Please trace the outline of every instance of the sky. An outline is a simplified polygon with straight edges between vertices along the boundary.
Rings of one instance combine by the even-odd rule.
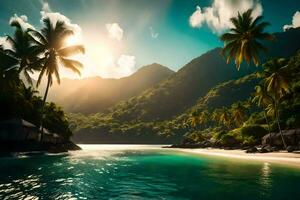
[[[38,30],[42,27],[41,18],[48,16],[56,20],[63,20],[77,33],[65,43],[70,45],[79,43],[84,45],[86,50],[85,55],[74,57],[84,64],[81,78],[93,76],[100,76],[106,78],[118,78],[130,75],[143,66],[154,63],[159,63],[175,71],[182,67],[194,58],[199,56],[209,50],[223,45],[218,37],[231,26],[229,19],[236,15],[238,11],[242,12],[250,8],[254,9],[253,16],[263,15],[272,25],[266,29],[271,32],[278,32],[290,27],[300,27],[300,0],[200,0],[196,1],[190,0],[65,0],[0,0],[0,43],[5,42],[4,35],[13,33],[14,29],[8,25],[11,19],[20,20],[25,28],[32,27]],[[61,77],[80,78],[71,72],[65,69],[61,69]]]

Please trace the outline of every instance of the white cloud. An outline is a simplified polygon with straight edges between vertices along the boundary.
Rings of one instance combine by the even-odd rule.
[[[10,18],[9,24],[11,24],[15,22],[18,22],[21,26],[21,27],[25,32],[28,29],[34,29],[34,27],[30,24],[28,23],[28,19],[26,15],[23,15],[19,16],[16,14],[14,14],[14,16]]]
[[[48,2],[47,1],[43,1],[42,4],[42,9],[41,14],[42,18],[41,19],[41,23],[43,23],[43,21],[45,18],[49,18],[52,22],[53,25],[55,25],[57,21],[63,21],[68,28],[74,31],[75,34],[79,34],[81,33],[81,29],[79,25],[77,24],[71,23],[71,21],[69,18],[62,14],[58,12],[52,12],[52,11]]]
[[[236,16],[238,12],[244,12],[252,7],[253,11],[253,17],[256,17],[262,14],[263,10],[262,6],[259,0],[245,0],[241,1],[237,0],[214,0],[211,7],[206,7],[202,8],[199,6],[196,7],[196,11],[190,16],[189,21],[190,25],[195,28],[199,28],[203,26],[203,24],[207,24],[210,29],[214,32],[219,33],[233,26],[229,19]]]
[[[48,1],[44,0],[40,2],[42,3],[42,11],[47,12],[52,12],[49,4]]]
[[[293,28],[300,27],[300,11],[295,11],[297,12],[293,15],[292,24],[288,25],[284,25],[283,29],[286,30],[290,28]]]
[[[153,27],[149,27],[151,37],[155,39],[159,36],[159,33],[154,30]]]
[[[137,71],[136,63],[136,59],[135,56],[130,55],[122,54],[115,60],[112,57],[110,61],[110,62],[105,65],[103,65],[98,69],[98,73],[101,77],[106,78],[120,78],[129,76],[135,72]]]
[[[118,41],[122,40],[124,31],[123,30],[119,25],[118,23],[110,23],[106,24],[106,30],[107,28],[109,38],[118,40]]]
[[[136,63],[135,56],[127,55],[123,55],[125,54],[121,55],[117,61],[117,72],[118,72],[120,76],[128,76],[135,72],[136,70]]]

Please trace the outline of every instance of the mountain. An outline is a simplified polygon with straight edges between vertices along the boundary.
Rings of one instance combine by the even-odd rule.
[[[87,116],[80,114],[69,114],[69,116],[71,123],[76,125],[74,132],[73,140],[77,143],[95,143],[110,144],[114,143],[133,144],[160,144],[177,143],[181,141],[183,136],[188,132],[191,131],[191,127],[186,125],[192,112],[197,111],[211,111],[224,106],[227,107],[238,101],[243,101],[249,98],[250,94],[254,92],[254,87],[259,81],[254,73],[238,79],[225,82],[218,85],[210,89],[206,95],[198,100],[196,104],[172,120],[147,122],[127,122],[116,120],[113,118],[98,114]]]
[[[106,79],[99,77],[94,77],[76,80],[68,79],[62,79],[60,84],[54,83],[49,92],[48,100],[57,103],[63,107],[66,112],[78,112],[86,114],[101,112],[105,111],[106,109],[120,101],[125,100],[140,93],[141,92],[153,86],[174,73],[173,71],[168,68],[155,63],[150,65],[142,67],[136,72],[130,76],[118,79]],[[45,83],[38,88],[41,88],[41,94],[43,94],[45,87]]]
[[[239,78],[251,73],[259,69],[253,66],[243,66],[239,72],[233,63],[227,64],[224,59],[220,54],[221,48],[216,48],[196,58],[184,66],[179,71],[157,85],[145,91],[141,94],[119,104],[111,109],[111,115],[118,120],[125,121],[139,120],[142,121],[165,120],[169,119],[181,113],[195,104],[199,98],[203,97],[209,90],[211,88],[225,81]],[[300,47],[300,28],[296,28],[285,32],[275,33],[276,41],[266,43],[266,45],[269,50],[268,54],[261,58],[264,60],[274,57],[286,57],[295,53]]]
[[[186,125],[188,119],[191,113],[195,110],[206,110],[210,111],[223,106],[229,106],[236,102],[246,100],[254,90],[254,86],[258,81],[252,73],[262,68],[242,66],[241,70],[237,71],[233,63],[226,64],[220,53],[221,48],[216,48],[196,58],[186,65],[180,70],[158,84],[146,90],[140,94],[118,104],[110,109],[109,113],[86,116],[78,114],[69,116],[71,121],[74,126],[74,141],[83,143],[172,143],[180,141],[183,135],[190,131],[190,127]],[[277,39],[275,42],[266,44],[270,50],[263,60],[273,57],[288,57],[295,54],[300,46],[300,28],[274,34]]]

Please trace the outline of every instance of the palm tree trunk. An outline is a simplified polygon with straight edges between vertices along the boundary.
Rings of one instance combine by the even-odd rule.
[[[272,147],[272,137],[271,132],[270,125],[269,121],[267,117],[266,111],[264,109],[264,116],[266,121],[268,125],[268,132],[270,136],[270,144]]]
[[[287,147],[287,146],[285,142],[283,134],[281,129],[279,117],[279,112],[278,105],[279,104],[275,103],[275,109],[276,115],[276,119],[278,127],[282,140],[285,150]]]
[[[44,141],[43,140],[43,136],[44,135],[43,131],[44,133],[43,128],[43,124],[44,114],[44,110],[45,106],[48,93],[51,81],[50,75],[49,77],[48,75],[48,79],[45,93],[43,99],[42,109],[41,113],[42,115],[41,117],[40,130],[41,135],[40,142]]]

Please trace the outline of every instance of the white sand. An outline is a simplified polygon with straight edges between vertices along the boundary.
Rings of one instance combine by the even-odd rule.
[[[218,156],[237,159],[251,160],[256,161],[270,162],[279,164],[288,165],[300,168],[300,151],[291,153],[280,151],[282,152],[262,153],[245,153],[245,151],[241,150],[228,150],[218,149],[208,148],[206,149],[178,149],[179,151],[184,152],[199,154],[205,155]]]

